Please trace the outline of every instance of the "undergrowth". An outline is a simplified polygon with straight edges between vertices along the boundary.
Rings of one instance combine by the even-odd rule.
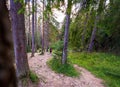
[[[74,66],[70,64],[66,64],[62,65],[60,59],[53,58],[47,62],[48,66],[54,71],[58,73],[64,74],[64,75],[72,77],[76,77],[80,75],[79,74],[77,70],[73,67]]]
[[[36,75],[37,74],[31,71],[30,72],[30,79],[33,83],[37,83],[39,80],[38,76]]]
[[[120,56],[116,56],[111,54],[103,53],[69,53],[69,61],[74,64],[76,64],[80,66],[84,67],[90,71],[98,77],[103,79],[107,85],[109,87],[120,87]]]

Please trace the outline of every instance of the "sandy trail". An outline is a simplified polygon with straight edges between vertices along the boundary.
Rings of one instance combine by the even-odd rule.
[[[41,80],[40,81],[38,85],[33,87],[106,87],[102,84],[103,82],[102,80],[97,78],[88,71],[86,69],[79,67],[76,65],[73,66],[82,74],[79,77],[75,78],[70,77],[62,75],[63,74],[58,74],[53,71],[47,66],[46,62],[51,58],[51,54],[47,53],[44,54],[46,55],[40,55],[36,53],[35,56],[35,57],[30,58],[30,54],[28,54],[29,59],[29,63],[30,69],[36,73]]]

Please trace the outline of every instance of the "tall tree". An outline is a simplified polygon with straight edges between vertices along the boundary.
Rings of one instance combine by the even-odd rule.
[[[44,7],[45,1],[43,0],[43,17],[42,21],[43,25],[42,26],[42,53],[40,54],[44,54],[44,50],[45,52],[44,47]]]
[[[32,15],[32,52],[31,57],[35,56],[34,55],[35,49],[35,32],[34,34],[35,27],[35,23],[34,16],[35,18],[34,13],[34,9],[35,5],[34,4],[34,0],[32,0],[32,12],[33,10]]]
[[[98,7],[96,11],[96,15],[94,23],[94,27],[92,33],[90,40],[89,47],[88,48],[88,52],[91,52],[93,50],[94,42],[96,36],[97,28],[97,24],[99,20],[99,18],[101,14],[104,9],[105,3],[106,0],[99,0],[97,4],[98,4]]]
[[[13,36],[14,42],[14,49],[16,64],[17,72],[17,76],[18,78],[22,78],[24,76],[29,76],[29,68],[27,56],[26,47],[26,41],[25,28],[24,15],[25,14],[21,13],[20,12],[21,7],[23,10],[23,6],[22,3],[18,2],[20,1],[14,2],[14,0],[10,0],[10,8],[11,6],[10,11],[10,13],[12,25]]]
[[[31,22],[30,18],[31,10],[30,6],[30,2],[29,0],[28,5],[29,17],[28,15],[29,19],[28,17],[29,24],[28,37],[28,45],[30,49],[31,47]]]
[[[11,26],[9,18],[9,14],[8,10],[6,6],[6,0],[1,0],[0,3],[0,86],[3,87],[17,87],[16,74],[14,65],[14,61],[12,60],[14,60],[13,55],[13,48],[12,37]]]
[[[37,0],[35,0],[35,29],[36,41],[37,39]],[[35,42],[35,50],[37,50],[37,46],[38,42]]]
[[[94,42],[96,35],[97,29],[97,25],[99,17],[97,14],[95,20],[94,25],[94,29],[93,29],[91,37],[90,42],[88,49],[88,52],[91,52],[93,48],[94,44]]]
[[[66,17],[65,27],[64,36],[64,44],[62,58],[62,64],[68,63],[67,62],[67,55],[68,45],[69,33],[70,19],[71,10],[72,4],[72,0],[68,0],[67,8]]]

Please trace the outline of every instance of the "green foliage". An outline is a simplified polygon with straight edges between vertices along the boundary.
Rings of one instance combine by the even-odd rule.
[[[18,10],[18,14],[24,14],[25,12],[25,5],[24,0],[14,0],[15,3],[19,3],[23,6]]]
[[[32,82],[37,83],[39,80],[38,76],[34,73],[35,72],[30,71],[30,78]]]
[[[55,43],[57,41],[59,33],[58,29],[51,23],[49,23],[50,30],[49,31],[49,35],[50,41],[51,43]]]
[[[84,67],[90,71],[98,77],[104,79],[105,83],[110,86],[107,87],[120,87],[120,67],[119,69],[120,65],[120,56],[116,56],[111,54],[103,53],[69,53],[69,60],[74,64],[76,64],[80,66]]]
[[[31,52],[31,47],[27,45],[27,52]]]
[[[106,0],[100,0],[100,2],[93,2],[96,0],[90,0],[86,2],[87,6],[86,8],[84,7],[79,11],[77,15],[75,20],[71,22],[70,31],[69,43],[69,47],[74,50],[78,50],[82,51],[87,50],[90,40],[91,34],[92,36],[92,31],[94,27],[95,15],[99,15],[99,19],[97,25],[97,30],[94,42],[94,46],[93,47],[94,51],[106,51],[113,52],[119,54],[120,54],[120,50],[119,52],[120,46],[120,25],[119,27],[120,21],[120,11],[119,13],[120,5],[119,7],[120,1],[118,0],[110,0],[110,3],[106,4]],[[84,35],[84,44],[82,39],[83,35]],[[86,18],[86,13],[88,13],[88,16],[86,20]],[[83,33],[84,29],[86,29],[85,34],[84,34]],[[87,20],[87,23],[85,25],[85,21]]]
[[[52,54],[54,58],[61,58],[62,56],[63,45],[63,41],[57,41],[57,42],[51,45],[52,50],[53,48],[53,53]]]
[[[79,74],[77,70],[72,66],[74,65],[68,64],[63,64],[65,65],[61,64],[61,63],[60,59],[56,59],[54,58],[52,59],[47,62],[47,63],[50,68],[56,72],[59,73],[72,77],[76,77],[80,75]]]
[[[99,31],[99,34],[102,34],[98,36],[100,37],[99,40],[103,45],[103,46],[111,51],[114,51],[115,53],[119,53],[120,45],[120,25],[119,27],[120,19],[119,21],[120,17],[120,11],[119,13],[120,5],[119,7],[120,1],[118,0],[110,0],[112,1],[108,4],[108,8],[104,10],[107,11],[102,15],[99,25],[100,23],[99,27],[102,29]]]
[[[81,10],[74,21],[72,22],[70,28],[69,43],[69,47],[76,51],[76,50],[80,50],[78,49],[83,50],[84,49],[85,51],[88,47],[88,45],[90,40],[91,34],[94,24],[94,20],[93,20],[95,17],[95,11],[94,10],[88,11],[87,12],[83,10]],[[82,46],[82,39],[84,28],[86,30],[84,36],[84,43]],[[88,17],[86,17],[86,14],[88,14]],[[85,24],[86,21],[86,26]],[[91,14],[92,12],[92,16]]]
[[[57,42],[51,45],[51,48],[55,50],[61,51],[63,48],[63,41],[57,41]]]

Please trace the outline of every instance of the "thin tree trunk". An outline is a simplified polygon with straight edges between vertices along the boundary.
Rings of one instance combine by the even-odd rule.
[[[49,17],[46,24],[47,29],[46,42],[46,52],[48,52],[49,46]],[[49,16],[49,15],[48,14],[48,16]]]
[[[64,40],[64,46],[63,50],[62,63],[63,64],[67,63],[67,53],[68,45],[69,33],[70,20],[70,15],[68,14],[66,14],[66,22],[65,27]]]
[[[97,27],[97,23],[99,18],[97,14],[95,20],[94,25],[94,29],[93,29],[90,41],[88,49],[88,52],[92,52],[94,44],[95,37],[96,35]]]
[[[43,23],[42,36],[42,53],[40,54],[44,54],[44,0],[43,1]]]
[[[69,34],[70,20],[71,9],[72,5],[72,1],[68,0],[67,8],[66,15],[66,20],[64,34],[64,44],[62,45],[64,45],[63,49],[62,58],[62,64],[66,64],[67,62],[67,56],[68,44]]]
[[[35,56],[34,55],[35,49],[35,38],[34,31],[35,25],[34,27],[35,23],[34,16],[34,12],[33,10],[32,17],[32,52],[31,57]],[[34,0],[32,0],[32,9],[34,9]]]
[[[38,36],[37,30],[38,32],[37,27],[37,0],[35,0],[35,31],[36,39],[35,37],[36,40],[34,41],[37,41],[37,34]],[[37,50],[38,42],[36,42],[35,45],[35,50]]]
[[[23,8],[22,7],[22,5],[18,2],[14,2],[14,0],[10,0],[10,7],[11,5],[10,12],[12,24],[13,37],[14,41],[14,48],[16,63],[17,73],[17,77],[20,78],[25,76],[29,76],[29,69],[27,56],[26,47],[26,40],[25,29],[24,14],[18,14],[19,9]]]
[[[29,0],[28,5],[29,17],[29,24],[28,37],[28,45],[30,49],[31,47],[31,28],[30,15],[30,2]]]
[[[9,18],[9,14],[8,10],[6,6],[6,0],[1,0],[0,3],[0,87],[17,87],[16,74],[14,64],[14,59],[13,48],[12,37],[11,26]]]

